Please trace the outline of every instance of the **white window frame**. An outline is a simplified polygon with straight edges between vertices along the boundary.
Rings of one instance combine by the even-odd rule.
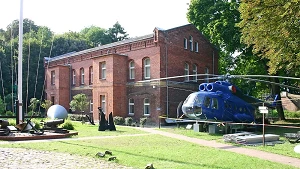
[[[74,68],[72,71],[72,85],[75,85],[76,83],[76,72]]]
[[[189,81],[189,65],[186,61],[185,63],[184,72],[185,77],[185,81]]]
[[[93,111],[93,100],[90,100],[90,113],[94,112]]]
[[[55,85],[55,71],[53,71],[55,70],[51,71],[51,85]]]
[[[184,37],[184,49],[185,49],[189,48],[186,46],[188,46],[187,41],[186,37],[185,39]]]
[[[193,37],[191,36],[189,37],[190,47],[190,51],[193,51]]]
[[[81,81],[81,85],[84,85],[84,68],[82,68],[81,67],[80,72],[81,80],[80,78]]]
[[[144,114],[145,116],[149,116],[150,114],[150,102],[149,98],[145,98],[144,101]]]
[[[194,77],[193,75],[193,81],[197,82],[197,65],[195,64],[193,64],[193,73]]]
[[[199,49],[198,42],[195,42],[195,52],[200,52],[198,51]]]
[[[100,100],[101,98],[101,107],[104,114],[106,114],[106,102],[105,98],[106,100],[105,95],[101,95]]]
[[[134,115],[134,99],[130,98],[129,100],[129,104],[128,111],[129,115]]]
[[[144,78],[146,79],[150,79],[151,74],[150,63],[150,58],[146,58],[145,60],[144,58]],[[149,61],[149,63],[146,62]]]
[[[106,62],[101,62],[101,79],[106,79]]]
[[[131,61],[129,64],[129,79],[135,79],[135,65],[134,61]]]
[[[90,77],[89,75],[90,79],[90,84],[93,84],[93,67],[91,67],[93,66],[89,67],[89,71]]]

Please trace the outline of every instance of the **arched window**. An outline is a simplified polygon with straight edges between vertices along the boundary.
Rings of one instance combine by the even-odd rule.
[[[184,73],[185,77],[185,81],[189,81],[189,64],[187,63],[185,63]]]
[[[135,79],[135,65],[134,61],[131,61],[129,64],[129,79]]]
[[[195,44],[195,52],[198,52],[199,48],[198,50],[199,46],[198,48],[198,42],[194,42]]]
[[[189,36],[189,41],[190,51],[193,51],[193,37],[191,36]]]
[[[75,85],[76,83],[76,72],[73,68],[72,73],[72,85]]]
[[[132,115],[134,114],[134,99],[129,99],[129,108],[128,106],[129,110],[129,114]]]
[[[150,115],[150,102],[148,98],[145,98],[144,101],[144,115]]]
[[[83,85],[84,83],[84,69],[82,67],[80,70],[80,84]]]
[[[197,65],[195,64],[193,64],[193,73],[194,77],[193,75],[193,81],[196,81],[197,83]]]
[[[89,68],[89,83],[90,85],[93,84],[93,68],[91,65]]]
[[[51,85],[55,85],[55,71],[51,71]]]
[[[145,60],[144,58],[144,79],[150,79],[150,58],[146,58]]]
[[[187,49],[187,44],[188,46],[187,40],[188,39],[184,38],[184,49]]]

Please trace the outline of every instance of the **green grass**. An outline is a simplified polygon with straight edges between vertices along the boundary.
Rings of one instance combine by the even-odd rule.
[[[99,125],[82,124],[81,122],[72,121],[72,123],[75,129],[73,130],[77,132],[78,132],[78,136],[74,136],[77,137],[84,137],[101,136],[109,136],[116,135],[133,134],[140,134],[147,133],[140,130],[138,130],[132,127],[118,126],[116,126],[116,131],[108,131],[110,130],[102,131],[98,131],[98,129]]]
[[[137,168],[144,168],[148,163],[152,163],[156,169],[164,169],[169,168],[182,169],[217,168],[221,169],[242,168],[252,169],[261,168],[279,168],[283,169],[288,168],[293,168],[293,167],[260,159],[221,150],[202,146],[187,142],[158,135],[146,135],[148,136],[120,137],[105,139],[100,139],[68,141],[60,141],[40,143],[21,143],[0,145],[2,147],[25,148],[42,150],[62,152],[84,156],[95,157],[96,152],[103,152],[110,149],[117,158],[117,163],[122,165],[131,166]],[[104,160],[107,160],[107,156]]]
[[[242,146],[246,148],[256,149],[259,150],[273,153],[292,157],[300,159],[300,155],[298,152],[298,154],[294,152],[294,147],[298,144],[292,144],[287,141],[284,136],[284,133],[293,132],[299,131],[300,130],[289,128],[290,129],[283,128],[267,127],[265,131],[267,133],[272,134],[276,134],[281,135],[280,140],[285,142],[282,144],[277,144],[274,146],[246,146],[234,144],[234,145],[238,146]],[[215,140],[222,143],[226,143],[223,140],[223,134],[211,134],[203,132],[195,132],[192,130],[188,130],[183,128],[179,128],[175,127],[176,128],[161,128],[160,130],[169,132],[177,134],[181,134],[190,137],[202,139],[207,140]],[[261,134],[261,132],[257,132],[256,134]]]
[[[81,124],[81,122],[72,122],[75,128],[78,133],[80,138],[98,136],[111,136],[134,135],[132,136],[106,138],[102,138],[81,140],[71,140],[36,143],[26,143],[0,144],[1,147],[24,148],[51,151],[62,152],[84,156],[95,157],[95,154],[110,149],[117,158],[116,162],[122,165],[130,166],[136,168],[144,168],[148,163],[152,163],[156,169],[163,168],[163,169],[168,168],[183,169],[187,168],[191,169],[195,168],[218,168],[222,169],[239,168],[293,168],[293,167],[277,163],[251,157],[217,149],[203,146],[159,135],[152,134],[140,136],[133,136],[136,134],[141,134],[146,133],[134,127],[116,126],[117,131],[98,131],[98,125]],[[217,134],[213,135],[206,133],[174,127],[175,128],[164,128],[160,130],[208,140],[214,140],[222,142],[222,134]],[[295,145],[287,143],[271,146],[261,147],[247,147],[284,155],[300,158],[299,154],[294,153],[293,149]],[[107,160],[108,156],[100,160]]]

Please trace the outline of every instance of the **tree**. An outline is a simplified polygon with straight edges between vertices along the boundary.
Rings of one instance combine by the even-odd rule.
[[[208,39],[220,49],[219,72],[223,73],[238,74],[255,74],[268,75],[268,59],[259,57],[253,54],[251,45],[246,45],[241,39],[241,28],[236,25],[241,21],[239,9],[240,4],[240,0],[233,0],[229,1],[225,0],[191,0],[191,1],[187,15],[189,22],[193,23]],[[280,94],[279,86],[269,87],[271,86],[258,83],[252,83],[246,80],[235,80],[236,84],[244,89],[243,92],[258,97],[263,92],[272,88],[271,94]],[[282,105],[278,104],[277,110],[280,118],[284,119],[284,115]],[[238,52],[238,55],[234,56],[232,55]],[[254,90],[249,90],[250,87]]]
[[[241,22],[237,25],[241,28],[242,36],[242,41],[249,46],[253,47],[253,52],[263,58],[268,60],[268,70],[270,74],[277,75],[283,74],[284,75],[293,75],[300,76],[300,51],[299,47],[300,43],[300,24],[299,20],[300,14],[300,1],[290,1],[288,2],[280,0],[271,0],[269,1],[242,1],[239,10],[241,13]],[[282,106],[280,103],[277,107],[280,121],[285,119]],[[278,94],[278,100],[281,100],[280,95],[280,87],[278,86],[272,85],[273,94]],[[279,79],[272,79],[275,83],[280,83]]]
[[[110,42],[115,42],[120,41],[126,39],[127,39],[128,34],[124,31],[124,28],[118,23],[120,22],[116,22],[113,26],[113,27],[108,29],[108,36],[110,37],[112,41]]]
[[[248,45],[253,47],[253,52],[258,55],[269,60],[268,65],[270,74],[275,74],[282,69],[287,71],[291,74],[300,75],[300,47],[300,24],[299,20],[300,16],[300,1],[286,1],[280,0],[258,1],[247,1],[243,0],[241,4],[239,10],[241,13],[241,22],[237,25],[241,28],[242,36],[242,41]]]
[[[87,99],[87,96],[85,94],[81,93],[82,94],[78,94],[74,96],[73,95],[73,99],[70,103],[70,106],[72,110],[79,110],[80,112],[84,112],[84,110],[86,110],[88,108],[89,102]]]
[[[35,113],[37,106],[38,108],[38,104],[41,102],[39,100],[35,98],[31,98],[30,100],[30,104],[29,107],[33,113],[34,111]]]
[[[90,42],[93,44],[90,46],[95,47],[100,45],[104,45],[110,43],[112,41],[108,35],[107,34],[107,30],[104,29],[99,27],[93,26],[86,28],[82,30],[81,31],[80,33]]]
[[[45,109],[47,113],[48,110],[52,105],[53,104],[52,101],[48,100],[44,100],[41,105],[41,107]]]

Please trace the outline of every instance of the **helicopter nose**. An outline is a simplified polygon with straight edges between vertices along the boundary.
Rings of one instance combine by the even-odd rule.
[[[188,117],[192,118],[199,117],[202,115],[202,108],[200,106],[194,105],[183,105],[182,108],[183,113]]]

